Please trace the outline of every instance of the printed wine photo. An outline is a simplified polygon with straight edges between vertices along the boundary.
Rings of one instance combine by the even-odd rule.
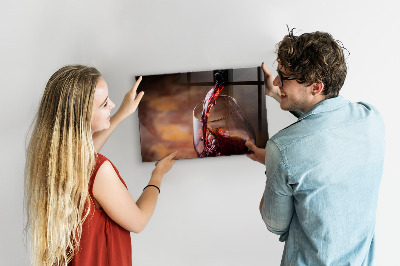
[[[249,151],[244,142],[250,141],[264,149],[268,136],[263,76],[259,67],[251,68],[225,69],[206,71],[153,75],[144,75],[138,91],[144,90],[145,94],[138,109],[142,161],[147,162],[159,160],[175,150],[179,151],[177,159],[183,159],[246,154]]]

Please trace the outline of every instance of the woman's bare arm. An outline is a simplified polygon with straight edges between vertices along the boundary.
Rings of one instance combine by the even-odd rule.
[[[100,166],[95,179],[93,187],[93,194],[96,200],[111,219],[127,230],[132,232],[139,233],[145,228],[153,213],[158,199],[159,192],[157,188],[151,186],[145,189],[137,201],[137,202],[134,201],[127,189],[120,180],[112,165],[108,160]],[[175,161],[176,152],[174,152],[157,163],[156,168],[153,170],[149,185],[154,185],[160,187],[163,176],[170,170]]]
[[[140,101],[145,93],[142,90],[136,97],[136,92],[139,85],[143,77],[140,77],[135,83],[132,88],[125,96],[121,105],[115,114],[111,117],[110,122],[110,128],[94,133],[92,136],[94,148],[96,152],[99,152],[113,132],[124,119],[136,111]]]

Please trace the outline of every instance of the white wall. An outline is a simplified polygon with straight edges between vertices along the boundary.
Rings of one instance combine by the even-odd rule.
[[[14,0],[0,2],[0,61],[2,121],[1,125],[0,232],[0,260],[2,265],[29,265],[29,257],[22,233],[24,221],[23,206],[23,178],[25,138],[46,82],[52,73],[63,65],[75,63],[94,65],[103,73],[110,89],[110,95],[116,103],[120,103],[124,94],[133,84],[133,75],[255,66],[263,61],[273,69],[275,44],[287,33],[286,25],[300,29],[299,33],[318,30],[330,32],[350,50],[348,77],[341,94],[351,100],[371,102],[380,110],[386,122],[387,151],[378,207],[376,231],[379,265],[393,265],[397,259],[399,234],[396,221],[399,200],[398,189],[400,184],[398,171],[399,145],[398,113],[395,109],[399,96],[399,36],[400,22],[397,2],[388,0],[376,1],[257,1],[253,0],[243,1],[164,1],[160,0],[144,1],[77,1]],[[171,172],[165,177],[157,209],[147,228],[139,235],[133,235],[133,265],[278,265],[283,248],[277,236],[267,231],[258,212],[258,204],[264,188],[264,168],[241,155],[227,158],[183,160],[178,161]],[[133,196],[137,198],[148,180],[153,167],[152,163],[141,164],[137,113],[124,122],[105,146],[103,152],[117,165]],[[293,121],[292,116],[280,110],[276,103],[267,99],[269,130],[273,134]]]

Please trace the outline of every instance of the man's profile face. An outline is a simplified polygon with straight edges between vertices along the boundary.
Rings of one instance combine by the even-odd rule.
[[[300,84],[296,79],[290,80],[281,80],[280,75],[284,78],[291,77],[295,77],[297,76],[287,72],[284,67],[283,68],[279,62],[277,70],[278,74],[273,81],[273,85],[279,87],[281,94],[281,101],[280,106],[282,110],[293,111],[298,111],[305,112],[313,106],[312,101],[313,100],[312,93],[312,86],[307,86],[304,84]]]

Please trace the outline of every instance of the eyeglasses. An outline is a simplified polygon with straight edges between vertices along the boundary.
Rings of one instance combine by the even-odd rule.
[[[283,81],[286,80],[295,80],[298,78],[294,77],[287,77],[283,76],[282,72],[278,70],[277,70],[280,80],[282,86],[283,88]]]

